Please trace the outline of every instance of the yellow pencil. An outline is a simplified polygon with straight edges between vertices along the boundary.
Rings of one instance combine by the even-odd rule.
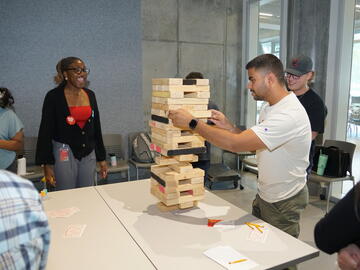
[[[251,223],[246,222],[245,224],[253,230],[255,229],[249,224]]]
[[[239,259],[241,260],[237,260],[235,261],[229,262],[229,264],[233,264],[243,262],[248,260],[246,259]]]

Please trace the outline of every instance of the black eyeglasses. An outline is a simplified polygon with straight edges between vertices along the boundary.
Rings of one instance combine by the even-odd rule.
[[[83,72],[88,74],[90,73],[90,69],[88,68],[70,68],[66,69],[66,71],[71,70],[75,72],[77,74],[81,74]]]

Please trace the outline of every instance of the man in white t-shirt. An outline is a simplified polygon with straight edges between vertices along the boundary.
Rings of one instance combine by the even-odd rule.
[[[242,131],[235,127],[221,112],[213,111],[211,121],[215,123],[216,127],[207,126],[204,122],[195,120],[190,113],[183,109],[170,111],[169,117],[177,127],[190,127],[211,143],[219,147],[233,152],[248,151],[256,151],[257,155],[259,175],[258,180],[258,193],[253,203],[253,215],[269,223],[294,236],[298,237],[300,231],[299,226],[300,214],[308,202],[308,192],[306,184],[306,169],[309,163],[309,152],[311,140],[311,127],[306,111],[293,93],[286,90],[285,83],[284,70],[281,62],[275,55],[265,54],[257,57],[250,61],[246,66],[249,78],[248,87],[255,100],[263,100],[267,102],[263,107],[261,111],[258,124],[252,128]]]

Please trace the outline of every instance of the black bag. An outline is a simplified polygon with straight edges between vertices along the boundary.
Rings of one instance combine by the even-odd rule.
[[[143,163],[153,163],[154,161],[155,156],[155,152],[150,149],[151,140],[149,135],[144,132],[140,132],[135,138],[132,143],[132,159],[138,162]]]
[[[313,167],[313,171],[317,172],[317,168],[320,152],[328,156],[328,160],[324,172],[324,176],[335,177],[343,177],[347,175],[347,172],[350,172],[350,154],[334,146],[327,147],[321,146],[315,146],[315,152],[313,160],[314,165]]]

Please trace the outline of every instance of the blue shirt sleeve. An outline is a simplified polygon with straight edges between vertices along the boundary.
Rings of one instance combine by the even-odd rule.
[[[16,114],[11,110],[9,109],[7,113],[8,115],[8,133],[9,139],[13,138],[16,134],[18,132],[22,129],[24,128],[23,124]]]

